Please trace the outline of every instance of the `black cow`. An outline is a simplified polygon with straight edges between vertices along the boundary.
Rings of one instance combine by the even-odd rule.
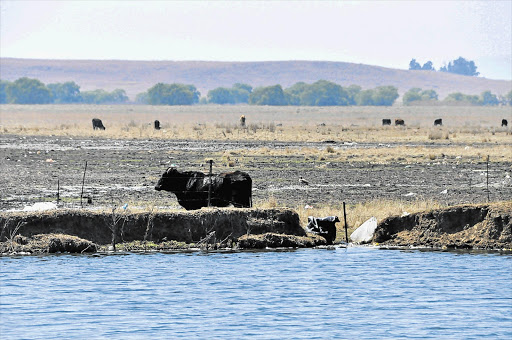
[[[105,128],[102,123],[101,119],[95,118],[93,119],[92,120],[93,129],[95,130],[98,129],[105,130]]]
[[[442,119],[435,119],[434,124],[434,126],[440,125],[440,126],[444,125],[442,123]]]
[[[405,124],[404,120],[402,119],[395,119],[395,126],[404,126]]]
[[[193,210],[208,206],[209,184],[209,176],[202,172],[192,171],[187,171],[181,172],[174,168],[168,168],[162,176],[155,187],[155,190],[162,190],[169,191],[175,194],[178,200],[179,204],[187,210]],[[247,173],[239,171],[235,171],[212,176],[211,181],[211,206],[224,207],[231,205],[238,207],[252,207],[252,180]]]
[[[160,124],[159,120],[155,120],[154,123],[154,129],[159,130],[160,130]]]
[[[329,245],[332,244],[336,237],[336,228],[335,223],[340,221],[337,216],[330,216],[322,218],[318,218],[310,216],[309,215],[308,220],[307,230],[311,232],[320,236],[324,237]]]
[[[502,119],[501,127],[502,126],[503,127],[507,127],[508,125],[508,121],[506,119]]]
[[[387,125],[391,125],[391,119],[382,119],[382,124],[383,126]]]

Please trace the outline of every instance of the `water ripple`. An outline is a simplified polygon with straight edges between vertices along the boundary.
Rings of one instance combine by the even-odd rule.
[[[437,339],[484,338],[503,339],[512,337],[512,304],[511,255],[408,251],[387,251],[368,248],[348,248],[333,250],[311,250],[227,253],[160,254],[115,256],[77,256],[65,255],[0,259],[0,332],[2,339],[108,338],[112,339],[225,338],[289,339],[384,338]]]

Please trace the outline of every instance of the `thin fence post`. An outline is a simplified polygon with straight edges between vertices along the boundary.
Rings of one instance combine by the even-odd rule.
[[[348,230],[346,214],[346,205],[344,201],[343,203],[343,207],[344,221],[345,231],[345,235],[346,243],[348,243]]]
[[[81,207],[83,207],[83,201],[82,203],[83,195],[84,185],[86,172],[87,168],[87,162],[86,160],[85,165],[83,179],[82,183],[81,194],[80,199]]]
[[[489,204],[490,199],[489,186],[489,155],[487,155],[486,162],[486,179],[487,197],[487,201]]]
[[[209,169],[209,173],[208,190],[208,207],[212,206],[211,205],[211,192],[212,182],[211,184],[212,178],[212,166],[213,160],[210,160],[208,161],[210,165]]]
[[[57,204],[59,204],[60,200],[60,183],[58,178],[58,182],[57,185],[58,183],[57,194]]]

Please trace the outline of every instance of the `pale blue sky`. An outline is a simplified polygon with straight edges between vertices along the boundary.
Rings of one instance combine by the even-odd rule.
[[[317,60],[350,62],[406,69],[412,57],[421,63],[431,60],[436,68],[461,56],[469,60],[474,60],[482,76],[495,79],[512,79],[512,0],[494,1],[317,1],[313,2],[297,1],[217,1],[213,2],[201,1],[18,1],[0,0],[0,57],[63,59],[182,60],[249,61],[280,60]]]

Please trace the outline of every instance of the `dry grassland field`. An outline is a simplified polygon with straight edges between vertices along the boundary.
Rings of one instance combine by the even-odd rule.
[[[131,209],[181,209],[172,193],[154,191],[154,186],[167,167],[173,165],[182,170],[208,171],[207,159],[214,160],[214,173],[239,169],[248,172],[253,180],[253,202],[258,207],[284,206],[297,209],[304,220],[309,215],[340,215],[343,200],[348,203],[349,225],[356,226],[372,215],[380,219],[390,215],[462,203],[512,200],[512,107],[504,107],[312,107],[219,106],[211,105],[181,106],[108,105],[0,105],[0,210],[19,209],[36,202],[56,200],[58,183],[63,206],[79,206],[85,161],[88,165],[84,183],[84,196],[92,198],[89,208],[106,208],[127,203]],[[381,126],[382,118],[405,119],[405,127]],[[100,118],[107,129],[93,131],[91,118]],[[247,119],[246,128],[239,127],[239,117],[243,114]],[[161,130],[155,130],[151,124],[156,118],[161,122]],[[433,120],[443,118],[443,127],[433,127]],[[501,127],[501,119],[509,120],[509,128]],[[310,185],[301,185],[298,180],[301,175]]]

